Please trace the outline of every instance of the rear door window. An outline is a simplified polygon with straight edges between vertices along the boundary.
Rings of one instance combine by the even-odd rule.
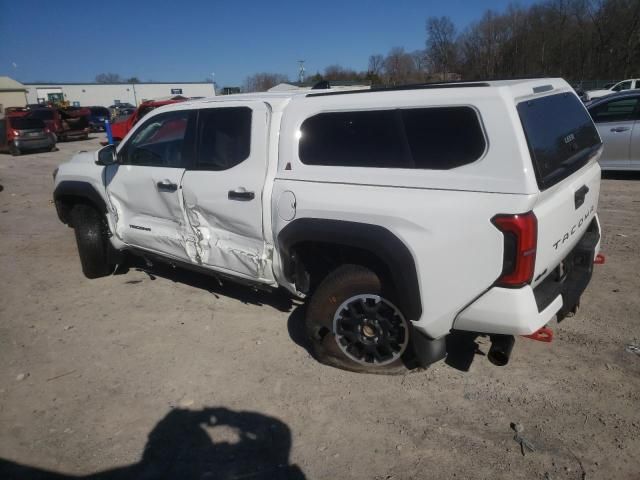
[[[460,106],[366,111],[357,111],[322,113],[306,119],[301,126],[299,157],[303,163],[310,165],[413,169],[451,169],[474,162],[482,156],[486,146],[485,138],[477,113],[469,107]]]
[[[517,109],[524,129],[539,188],[543,190],[559,182],[584,166],[601,145],[600,137],[590,116],[576,95],[569,93],[561,93],[519,103]]]
[[[196,168],[206,170],[220,171],[229,169],[241,163],[250,156],[252,110],[247,107],[225,107],[221,108],[205,109],[199,110],[198,125],[198,149]]]

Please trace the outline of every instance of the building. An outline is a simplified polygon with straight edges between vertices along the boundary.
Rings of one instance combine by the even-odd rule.
[[[27,104],[32,104],[65,101],[74,106],[103,106],[107,107],[119,103],[129,103],[136,106],[145,100],[168,98],[175,95],[181,95],[187,97],[210,97],[215,95],[213,84],[205,82],[143,82],[134,84],[128,83],[25,83]],[[20,105],[25,105],[24,97]]]
[[[4,115],[4,110],[8,107],[24,106],[26,103],[26,94],[27,90],[24,85],[6,76],[0,76],[0,117]]]

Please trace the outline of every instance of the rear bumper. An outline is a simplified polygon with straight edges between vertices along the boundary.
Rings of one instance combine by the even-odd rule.
[[[493,334],[520,335],[529,335],[544,326],[557,314],[560,320],[579,303],[580,297],[589,283],[593,272],[593,262],[599,250],[600,242],[600,227],[597,215],[580,241],[559,266],[534,288],[530,286],[514,289],[492,287],[458,315],[454,323],[454,329]]]
[[[88,131],[80,130],[71,130],[67,131],[61,132],[57,135],[66,139],[78,139],[86,137],[89,133]]]
[[[45,138],[29,139],[15,139],[14,142],[15,147],[19,149],[24,151],[37,149],[50,148],[55,145],[55,141],[54,136],[50,135]]]

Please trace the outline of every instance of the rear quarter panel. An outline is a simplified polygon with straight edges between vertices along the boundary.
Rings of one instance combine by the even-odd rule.
[[[489,288],[502,272],[503,237],[489,220],[497,213],[515,213],[529,210],[536,196],[512,195],[427,189],[384,187],[367,185],[339,184],[276,179],[274,186],[272,223],[277,233],[290,222],[283,219],[289,215],[278,210],[279,198],[286,192],[292,192],[296,199],[295,218],[324,218],[379,225],[394,233],[409,249],[416,263],[423,313],[421,319],[413,319],[416,326],[435,339],[449,331],[458,312]],[[286,283],[281,272],[276,272],[279,281]]]

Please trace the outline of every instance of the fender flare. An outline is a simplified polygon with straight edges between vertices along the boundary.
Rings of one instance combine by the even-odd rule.
[[[280,231],[277,238],[280,251],[283,272],[286,279],[291,282],[293,277],[294,263],[292,259],[292,247],[303,241],[319,242],[358,248],[369,252],[382,261],[387,268],[397,290],[398,300],[403,311],[409,320],[418,320],[422,314],[422,305],[417,270],[413,256],[405,243],[389,230],[378,225],[347,221],[315,218],[303,218],[292,221]]]
[[[105,213],[108,211],[106,203],[102,196],[98,192],[93,185],[88,182],[80,181],[61,181],[56,187],[53,194],[54,201],[59,219],[64,223],[68,225],[69,221],[63,204],[65,197],[72,197],[84,199],[97,207],[101,212]]]

